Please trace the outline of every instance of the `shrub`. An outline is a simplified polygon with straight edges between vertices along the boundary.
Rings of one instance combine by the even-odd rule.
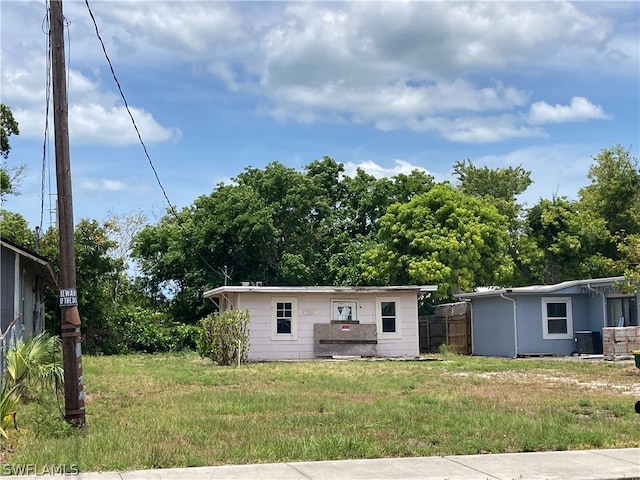
[[[162,352],[181,351],[187,349],[195,350],[200,330],[198,326],[171,322],[165,314],[137,306],[126,305],[118,308],[112,315],[109,326],[103,334],[97,349],[99,353],[108,354],[116,354],[133,352],[156,353]]]
[[[248,311],[228,310],[221,313],[216,312],[202,319],[200,323],[202,328],[201,335],[198,345],[198,351],[201,356],[209,358],[214,362],[220,365],[232,365],[239,357],[241,362],[247,362],[249,347],[249,330],[250,316]]]

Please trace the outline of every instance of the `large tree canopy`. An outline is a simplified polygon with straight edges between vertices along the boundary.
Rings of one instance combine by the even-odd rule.
[[[393,204],[381,220],[377,245],[366,254],[363,260],[366,265],[365,276],[370,282],[381,284],[402,284],[406,283],[433,284],[438,285],[437,298],[448,299],[457,291],[468,290],[480,285],[492,285],[510,275],[512,267],[507,255],[506,246],[508,237],[507,220],[494,206],[456,190],[447,184],[439,184],[408,202]]]
[[[274,162],[261,169],[248,167],[228,184],[221,184],[179,212],[171,212],[154,225],[142,228],[145,218],[112,216],[103,223],[82,219],[75,229],[77,277],[83,331],[92,351],[117,352],[133,343],[126,335],[149,338],[165,335],[161,318],[192,324],[215,308],[201,298],[203,291],[224,284],[255,280],[274,285],[376,285],[413,283],[438,285],[436,300],[450,301],[452,293],[489,285],[512,286],[626,274],[626,289],[639,289],[640,177],[637,161],[623,148],[615,146],[596,155],[589,176],[590,184],[580,190],[579,201],[558,197],[543,199],[528,209],[517,203],[517,197],[531,184],[530,173],[520,167],[497,168],[477,167],[469,160],[455,163],[456,186],[436,182],[421,170],[380,179],[360,170],[347,177],[343,165],[326,156],[298,170]],[[0,233],[28,248],[35,248],[35,237],[22,215],[0,211]],[[58,237],[51,229],[40,240],[40,252],[58,263]],[[132,281],[129,277],[126,258],[129,247],[143,274]],[[55,311],[56,295],[51,292],[51,311]]]
[[[202,291],[223,284],[225,271],[230,282],[255,280],[277,285],[362,284],[359,260],[367,249],[388,206],[399,199],[406,201],[432,187],[433,179],[428,175],[417,171],[407,175],[399,175],[391,179],[378,179],[360,170],[352,177],[344,176],[344,166],[327,156],[309,164],[299,171],[274,162],[261,169],[248,167],[228,185],[221,184],[209,195],[199,197],[191,207],[174,216],[167,216],[158,225],[146,227],[135,239],[133,252],[151,283],[171,294],[172,310],[179,318],[194,321],[211,309],[201,298]]]

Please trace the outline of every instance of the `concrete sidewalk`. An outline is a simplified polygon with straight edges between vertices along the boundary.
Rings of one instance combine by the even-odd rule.
[[[506,480],[523,479],[591,480],[596,479],[640,479],[640,448],[620,449],[481,455],[379,459],[285,463],[275,464],[236,465],[115,472],[96,472],[80,473],[76,478],[84,480],[138,480],[142,479],[159,480],[187,479],[200,480],[208,479],[229,480],[437,480],[502,479]],[[42,479],[43,476],[19,476],[2,478],[26,479]]]

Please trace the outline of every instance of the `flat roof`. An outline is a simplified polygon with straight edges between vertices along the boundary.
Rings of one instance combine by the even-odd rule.
[[[483,297],[494,296],[498,296],[502,294],[528,294],[549,293],[577,286],[594,286],[602,284],[611,284],[615,282],[620,282],[624,280],[624,276],[612,277],[593,279],[567,281],[551,285],[537,285],[521,287],[503,288],[489,288],[485,290],[473,292],[455,294],[454,296],[461,299]]]
[[[241,285],[239,286],[222,286],[204,292],[203,297],[208,298],[215,297],[225,293],[334,293],[338,294],[357,293],[385,293],[401,291],[413,291],[417,293],[424,293],[436,291],[437,285],[418,285],[396,286],[369,286],[365,287],[349,286],[273,286]]]

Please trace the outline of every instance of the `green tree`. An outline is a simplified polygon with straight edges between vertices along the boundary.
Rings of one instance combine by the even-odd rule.
[[[523,236],[524,230],[524,206],[517,201],[517,197],[525,191],[532,183],[530,171],[525,170],[522,166],[492,169],[485,167],[476,167],[470,159],[455,162],[453,170],[458,179],[457,186],[462,192],[479,198],[492,204],[509,220],[509,241],[508,248],[512,261],[517,268],[514,272],[514,277],[507,283],[514,284],[526,283],[530,279],[531,273],[528,268],[527,259],[521,259],[521,254],[527,250],[527,239]]]
[[[27,220],[21,215],[4,209],[0,209],[0,235],[9,240],[25,248],[33,250],[35,249],[35,236],[33,231],[29,227]]]
[[[135,238],[133,252],[151,287],[167,293],[169,307],[174,317],[186,322],[192,322],[210,312],[213,307],[201,295],[204,290],[223,284],[225,271],[229,282],[259,280],[275,285],[360,284],[364,282],[360,265],[361,255],[368,247],[388,206],[399,199],[406,200],[431,189],[434,179],[423,172],[418,171],[388,179],[378,179],[359,170],[353,178],[344,175],[344,165],[326,156],[311,162],[300,171],[274,162],[262,169],[247,167],[228,185],[220,184],[211,194],[197,198],[192,206],[162,219],[158,224],[145,227]]]
[[[18,123],[14,118],[11,109],[4,104],[0,103],[0,155],[5,161],[8,157],[11,149],[9,138],[13,135],[19,135],[19,130]],[[17,188],[24,173],[26,166],[22,165],[9,169],[4,161],[0,167],[0,201],[6,194],[17,194]]]
[[[6,159],[8,156],[11,149],[9,138],[12,135],[19,135],[19,129],[17,121],[14,118],[11,109],[4,104],[0,103],[0,156]]]
[[[588,177],[591,181],[589,185],[580,189],[579,193],[581,209],[587,211],[594,217],[603,219],[612,237],[621,234],[631,235],[640,233],[640,172],[637,159],[631,156],[630,152],[618,144],[608,149],[604,149],[597,155],[593,157],[594,162],[589,170]],[[615,247],[612,243],[608,252],[611,257],[615,255]]]
[[[521,255],[521,261],[527,265],[532,283],[540,283],[549,284],[582,278],[591,278],[615,274],[615,263],[600,253],[610,239],[604,220],[590,216],[588,212],[581,211],[577,202],[572,202],[567,197],[554,197],[550,200],[542,199],[528,211],[526,241],[533,243],[528,250],[526,255]]]
[[[635,293],[640,292],[640,234],[635,234],[622,237],[618,243],[618,249],[622,259],[622,264],[624,268],[624,275],[623,290],[629,293]]]
[[[122,259],[113,258],[109,251],[115,247],[115,242],[109,239],[108,225],[101,224],[95,220],[81,219],[75,227],[74,240],[76,267],[76,282],[78,293],[78,307],[81,317],[84,348],[89,352],[99,352],[103,344],[112,334],[114,329],[113,318],[110,314],[114,310],[115,288],[116,280],[121,278],[125,267]],[[50,228],[40,240],[41,252],[51,260],[58,272],[60,267],[59,241],[57,229]],[[57,294],[51,293],[47,298],[47,311],[56,312],[56,316],[48,319],[48,328],[53,331],[59,331],[60,321],[60,312],[57,306]]]
[[[486,166],[481,168],[474,166],[471,160],[467,159],[462,161],[455,161],[453,170],[458,179],[458,187],[465,193],[483,198],[501,199],[505,200],[510,204],[515,204],[518,195],[522,193],[531,185],[532,181],[530,177],[531,172],[524,169],[521,165],[515,168],[511,167],[504,168],[490,169]],[[516,203],[515,207],[501,213],[506,215],[515,209],[517,214],[518,206]]]
[[[511,274],[506,250],[508,235],[506,218],[492,205],[454,189],[449,184],[438,184],[425,193],[414,197],[410,202],[393,204],[381,220],[378,235],[378,245],[364,255],[365,277],[370,283],[385,284],[423,283],[439,285],[436,297],[449,300],[454,292],[471,289],[478,285],[492,285]]]

